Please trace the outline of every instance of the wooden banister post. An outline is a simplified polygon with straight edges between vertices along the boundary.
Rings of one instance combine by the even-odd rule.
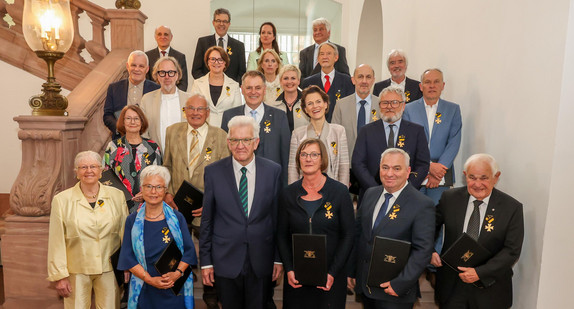
[[[131,9],[107,9],[107,15],[110,20],[111,30],[111,50],[118,49],[143,50],[144,46],[144,35],[143,26],[147,18],[148,17],[139,10]]]

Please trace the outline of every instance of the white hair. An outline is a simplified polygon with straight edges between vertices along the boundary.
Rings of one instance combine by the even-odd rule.
[[[327,30],[329,33],[331,29],[331,25],[330,22],[325,18],[321,17],[316,19],[312,21],[312,27],[315,27],[321,25],[325,25],[326,30]]]
[[[403,57],[405,62],[405,66],[408,66],[408,62],[406,54],[403,50],[399,49],[392,49],[389,53],[387,57],[387,67],[388,67],[390,62],[390,58],[394,56],[399,56]]]
[[[239,115],[232,118],[228,123],[228,131],[227,138],[230,138],[231,130],[232,128],[236,127],[247,126],[251,126],[253,134],[252,134],[254,138],[259,138],[259,132],[260,128],[258,123],[252,117],[243,115]]]
[[[136,56],[141,56],[145,57],[146,61],[146,66],[149,66],[149,59],[146,53],[140,50],[135,50],[130,53],[130,54],[127,61],[130,62],[130,59],[134,59],[132,58]]]
[[[164,181],[164,185],[167,187],[169,185],[171,178],[169,171],[166,167],[157,165],[149,165],[142,170],[140,174],[140,186],[143,185],[145,178],[152,176],[157,176],[161,177]]]
[[[382,162],[385,156],[391,154],[399,154],[403,155],[405,162],[405,166],[408,167],[410,166],[410,157],[407,152],[399,148],[387,148],[381,155],[381,157],[379,165],[383,163]]]
[[[77,170],[79,162],[85,159],[91,159],[97,162],[98,163],[100,168],[102,167],[102,159],[100,155],[93,151],[89,150],[87,151],[83,151],[77,154],[74,160],[74,170]]]
[[[499,171],[499,167],[494,157],[488,154],[484,153],[478,153],[480,154],[475,154],[469,157],[466,161],[463,168],[464,172],[468,172],[468,170],[472,164],[479,162],[483,162],[489,165],[490,165],[491,171],[492,171],[492,175],[496,175]]]
[[[403,90],[397,86],[391,86],[384,88],[379,95],[379,98],[382,98],[384,94],[389,93],[394,93],[398,95],[402,98],[402,101],[405,101],[406,99],[405,95]]]
[[[421,80],[420,78],[421,83],[422,83],[424,79],[424,75],[429,72],[432,71],[436,71],[440,73],[443,80],[444,82],[444,75],[442,71],[440,69],[436,68],[428,68],[430,69],[426,69],[421,75]]]

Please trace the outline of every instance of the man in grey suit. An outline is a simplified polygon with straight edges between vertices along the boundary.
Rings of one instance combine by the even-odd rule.
[[[180,80],[177,85],[178,88],[183,91],[187,91],[188,85],[188,78],[186,58],[184,54],[176,50],[170,46],[173,36],[170,28],[162,25],[155,29],[155,33],[154,37],[157,43],[157,48],[146,51],[149,61],[149,66],[153,68],[156,61],[161,57],[165,57],[170,56],[175,58],[180,64],[182,71],[182,75]],[[148,71],[146,78],[153,81],[152,72]]]

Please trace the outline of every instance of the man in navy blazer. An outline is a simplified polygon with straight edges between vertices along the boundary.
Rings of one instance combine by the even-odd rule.
[[[332,115],[338,100],[354,93],[355,89],[350,76],[337,71],[334,66],[335,62],[339,59],[338,47],[334,44],[329,42],[323,42],[318,49],[318,60],[321,67],[321,71],[304,79],[302,85],[303,89],[311,85],[316,85],[326,92],[329,97],[329,110],[326,116],[326,121],[331,122]]]
[[[177,84],[178,88],[186,93],[188,86],[188,81],[187,64],[185,54],[181,53],[170,46],[173,36],[170,28],[166,26],[160,26],[156,28],[154,37],[159,47],[146,51],[149,61],[149,66],[153,68],[154,65],[159,58],[161,52],[161,57],[171,56],[177,60],[182,70],[182,76],[180,80]],[[146,79],[153,80],[151,73],[152,69],[147,72]]]
[[[236,116],[230,122],[227,142],[232,156],[213,163],[205,168],[205,187],[200,239],[200,261],[204,284],[210,286],[216,283],[219,298],[224,308],[263,309],[268,301],[271,282],[281,275],[282,269],[276,247],[275,240],[277,217],[277,195],[281,187],[280,175],[281,167],[272,161],[253,155],[259,144],[259,125],[250,116]]]
[[[146,74],[149,70],[148,59],[147,55],[141,50],[137,50],[130,53],[126,64],[126,68],[129,75],[128,79],[118,81],[109,85],[105,102],[103,119],[104,123],[112,133],[112,139],[118,139],[120,136],[116,129],[117,117],[126,104],[140,104],[143,94],[159,89],[159,85],[146,79]]]
[[[421,191],[432,199],[437,204],[443,192],[453,186],[455,179],[455,175],[453,167],[453,162],[459,150],[461,142],[461,132],[462,124],[460,108],[457,104],[440,99],[441,94],[445,84],[443,78],[443,72],[436,68],[425,70],[422,75],[420,87],[424,97],[406,105],[403,119],[416,123],[424,127],[426,137],[429,142],[430,157],[431,161],[428,174],[422,184]],[[431,115],[430,120],[428,115]]]
[[[350,286],[355,285],[357,293],[363,293],[362,299],[365,309],[377,309],[412,308],[420,292],[418,282],[419,277],[429,262],[433,250],[435,222],[435,209],[432,200],[408,184],[407,179],[411,170],[409,166],[409,155],[404,151],[398,148],[388,148],[380,157],[380,177],[382,181],[382,186],[372,187],[365,193],[363,203],[357,214],[356,225],[356,244],[354,254],[351,258],[351,277],[348,281]],[[379,286],[367,286],[369,267],[371,263],[385,263],[381,261],[371,261],[373,245],[375,236],[410,242],[410,252],[406,265],[396,278],[386,282],[381,282]]]
[[[321,17],[312,22],[314,44],[307,47],[300,51],[299,62],[299,68],[301,72],[301,78],[305,78],[312,75],[319,73],[321,68],[318,58],[318,49],[320,44],[329,41],[331,26],[330,22],[326,19]],[[346,58],[346,51],[344,47],[333,43],[337,48],[339,53],[339,57],[334,66],[337,71],[348,75],[350,73]]]
[[[381,91],[379,107],[381,112],[381,119],[363,126],[358,134],[352,158],[352,170],[360,185],[359,201],[361,204],[361,197],[368,188],[378,186],[381,182],[378,174],[380,154],[388,148],[399,148],[409,153],[411,170],[409,178],[409,182],[414,188],[419,189],[428,172],[430,160],[430,155],[423,127],[417,124],[401,119],[405,107],[404,94],[400,88],[392,86]]]
[[[393,85],[399,86],[405,93],[405,102],[408,103],[419,99],[423,96],[419,85],[419,81],[405,77],[408,61],[405,52],[399,49],[392,49],[387,58],[387,66],[392,78],[375,83],[373,94],[377,96],[383,89]]]
[[[269,106],[262,103],[265,96],[265,78],[262,72],[256,71],[249,71],[243,75],[241,88],[246,104],[225,111],[222,118],[222,129],[228,131],[228,122],[234,117],[240,115],[245,115],[254,118],[260,127],[259,137],[260,141],[255,153],[259,157],[267,158],[279,164],[282,169],[282,175],[281,180],[283,185],[287,186],[287,176],[289,156],[289,151],[291,135],[286,114],[281,110]]]
[[[197,42],[192,68],[192,75],[196,80],[210,72],[204,61],[204,55],[208,48],[217,45],[225,49],[229,56],[230,60],[229,65],[225,71],[225,74],[239,83],[241,83],[241,79],[246,70],[245,48],[244,43],[231,37],[227,34],[230,24],[231,19],[230,12],[226,9],[220,8],[214,11],[214,17],[212,22],[216,32],[214,35],[210,35],[199,38]]]
[[[483,264],[472,268],[458,267],[459,272],[443,265],[437,252],[433,253],[431,263],[437,267],[436,284],[436,292],[441,308],[449,309],[460,308],[495,309],[510,308],[513,300],[512,291],[512,268],[519,258],[521,251],[524,235],[523,205],[510,196],[494,188],[499,179],[500,173],[498,165],[493,157],[487,154],[475,154],[468,159],[464,165],[464,170],[467,186],[448,190],[444,192],[437,206],[436,223],[437,230],[444,223],[444,250],[448,250],[463,232],[474,236],[478,243],[488,250],[492,256]],[[471,223],[473,215],[476,217],[475,224]],[[484,287],[479,288],[472,283]]]

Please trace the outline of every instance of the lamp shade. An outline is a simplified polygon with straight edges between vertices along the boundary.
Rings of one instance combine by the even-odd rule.
[[[69,0],[25,0],[24,4],[23,19],[23,33],[28,46],[34,51],[59,52],[65,53],[70,47],[72,43],[74,35],[74,27],[71,14]]]

